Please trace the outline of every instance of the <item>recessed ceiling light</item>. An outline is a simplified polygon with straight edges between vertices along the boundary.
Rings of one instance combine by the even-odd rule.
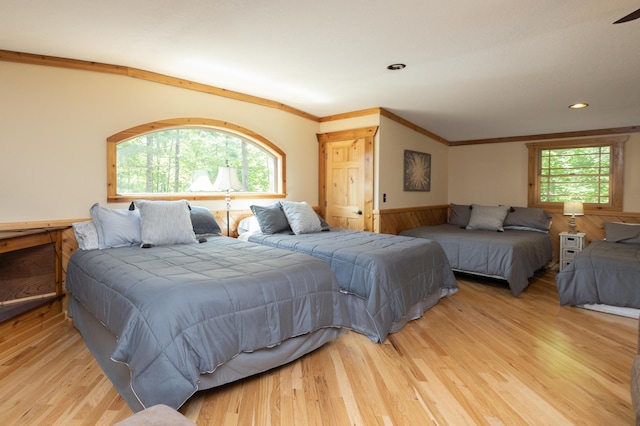
[[[585,108],[589,106],[589,104],[585,103],[576,103],[568,106],[570,107],[568,108],[573,109],[581,109]]]
[[[401,70],[405,68],[406,66],[405,64],[399,63],[395,63],[397,64],[392,64],[388,66],[387,67],[388,70]]]

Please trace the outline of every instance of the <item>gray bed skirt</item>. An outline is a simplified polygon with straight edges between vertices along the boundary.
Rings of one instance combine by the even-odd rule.
[[[385,330],[377,330],[376,323],[367,310],[367,301],[356,295],[343,292],[344,298],[344,302],[348,310],[352,313],[351,318],[351,326],[352,330],[366,336],[375,343],[380,342],[380,336],[388,334]],[[447,297],[457,292],[457,289],[443,288],[438,292],[431,293],[426,299],[419,301],[408,308],[406,314],[392,323],[388,333],[395,333],[399,331],[410,321],[421,318],[427,311],[438,303],[441,298]]]
[[[327,326],[316,331],[289,339],[274,347],[266,348],[249,353],[242,353],[218,367],[214,372],[201,374],[197,390],[204,390],[219,386],[263,372],[290,362],[320,347],[329,341],[338,337],[347,330]],[[113,361],[111,357],[118,339],[80,303],[72,294],[69,300],[68,312],[73,321],[74,325],[79,331],[87,346],[98,362],[102,369],[134,413],[149,407],[143,406],[130,386],[131,372],[126,364]]]

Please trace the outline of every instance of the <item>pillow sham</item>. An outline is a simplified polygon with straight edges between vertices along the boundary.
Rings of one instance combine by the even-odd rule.
[[[605,238],[607,241],[619,243],[640,243],[640,224],[630,224],[610,222],[604,222],[605,232]]]
[[[101,207],[99,203],[95,203],[90,209],[90,213],[96,228],[98,236],[98,248],[103,249],[113,247],[120,247],[133,245],[141,243],[140,215],[138,211],[132,211],[125,209],[110,209]]]
[[[322,226],[318,216],[311,206],[305,202],[282,201],[281,203],[283,211],[292,230],[296,235],[309,233],[322,232]]]
[[[551,225],[551,217],[544,209],[540,208],[516,207],[512,207],[508,212],[503,224],[504,229],[529,230],[548,233]]]
[[[485,206],[474,204],[472,204],[470,219],[466,229],[471,229],[495,231],[501,232],[504,231],[503,224],[509,209],[507,206]]]
[[[461,205],[450,203],[450,211],[449,224],[456,225],[462,227],[466,227],[469,222],[471,214],[471,205]]]
[[[238,234],[241,235],[247,233],[262,232],[256,216],[249,216],[244,218],[239,222],[238,227]]]
[[[192,225],[196,238],[199,238],[221,234],[221,229],[217,223],[215,217],[209,209],[205,207],[195,206],[190,206],[190,217]]]
[[[278,202],[268,206],[263,206],[251,205],[250,208],[254,215],[257,219],[262,233],[269,234],[273,234],[287,231],[292,232],[288,221],[280,202]]]
[[[99,242],[97,230],[95,224],[93,220],[89,221],[72,223],[72,226],[77,243],[80,250],[90,250],[99,249]]]
[[[138,200],[134,202],[136,211],[139,211],[140,217],[141,246],[147,246],[177,244],[188,244],[197,243],[193,227],[188,203],[184,200],[174,201],[156,201]]]

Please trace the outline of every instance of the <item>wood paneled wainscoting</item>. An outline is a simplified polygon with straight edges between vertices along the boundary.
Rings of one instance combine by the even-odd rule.
[[[397,234],[402,231],[420,226],[448,223],[449,205],[435,205],[396,209],[374,210],[374,232]],[[586,211],[584,216],[575,217],[578,231],[586,234],[587,244],[592,241],[605,238],[603,222],[618,222],[640,224],[640,213],[628,212]],[[552,225],[550,231],[554,255],[554,263],[558,263],[559,245],[559,233],[569,230],[569,216],[564,216],[562,210],[547,210],[552,217]]]
[[[448,222],[448,218],[449,204],[445,205],[425,206],[407,208],[378,210],[373,211],[374,219],[374,231],[380,233],[393,234],[397,234],[405,230],[427,225],[434,225],[443,224]]]
[[[583,216],[577,216],[576,221],[577,231],[586,234],[586,244],[592,241],[604,239],[605,235],[604,222],[618,222],[636,224],[640,224],[640,213],[626,212],[589,211],[585,211]],[[548,210],[552,217],[552,224],[550,232],[554,251],[554,260],[558,262],[559,246],[559,233],[569,230],[569,216],[564,216],[562,210]]]

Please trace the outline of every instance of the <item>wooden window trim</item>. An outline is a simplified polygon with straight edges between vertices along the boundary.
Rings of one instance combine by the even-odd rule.
[[[611,154],[612,170],[609,203],[605,204],[585,203],[585,210],[614,211],[622,211],[623,205],[624,154],[624,143],[628,140],[628,136],[617,136],[611,137],[539,142],[527,143],[528,153],[528,206],[542,208],[550,210],[562,210],[564,204],[559,202],[548,203],[539,201],[540,187],[540,173],[541,163],[540,154],[542,150],[549,149],[576,148],[594,146],[603,146],[607,145],[611,147]]]
[[[201,118],[176,118],[166,120],[152,122],[133,127],[115,134],[107,138],[107,201],[112,202],[129,202],[139,199],[175,200],[179,199],[194,200],[225,200],[225,194],[205,194],[207,195],[188,193],[162,194],[148,194],[118,195],[116,185],[117,179],[116,146],[120,143],[145,134],[166,129],[185,127],[206,127],[236,134],[255,143],[268,151],[276,157],[277,165],[277,173],[276,178],[279,182],[279,193],[234,193],[233,197],[237,199],[257,199],[286,198],[286,154],[281,149],[264,137],[248,129],[228,122],[213,119]]]

